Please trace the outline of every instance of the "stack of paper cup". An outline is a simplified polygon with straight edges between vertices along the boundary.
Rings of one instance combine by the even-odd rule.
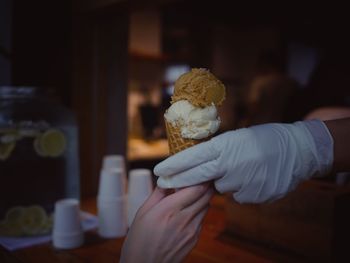
[[[54,221],[52,236],[53,242],[54,247],[61,249],[71,249],[76,248],[82,245],[84,241],[84,237],[80,217],[80,210],[79,201],[76,199],[63,199],[55,202]]]
[[[103,163],[102,167],[106,169],[111,168],[120,168],[125,169],[125,163],[124,156],[122,155],[105,155],[103,159]]]
[[[128,195],[128,226],[131,225],[138,210],[143,204],[150,195],[152,193],[153,187],[152,179],[151,175],[151,171],[147,169],[132,169],[129,174]]]
[[[100,175],[98,194],[97,200],[98,220],[98,232],[100,236],[107,238],[115,238],[125,236],[127,231],[127,221],[125,184],[125,172],[123,168],[111,168],[107,169],[102,169]]]
[[[122,180],[123,180],[124,189],[126,192],[127,182],[126,173],[125,160],[123,155],[107,155],[105,156],[104,156],[102,164],[102,169],[106,169],[107,170],[111,169],[118,168],[123,170]]]

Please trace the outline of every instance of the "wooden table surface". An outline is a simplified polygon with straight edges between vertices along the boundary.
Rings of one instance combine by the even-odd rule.
[[[239,263],[246,262],[253,263],[257,262],[261,263],[270,262],[287,262],[294,263],[303,261],[293,259],[288,255],[275,251],[270,248],[266,248],[260,247],[246,241],[240,240],[225,232],[225,212],[224,210],[225,198],[221,195],[216,194],[211,202],[211,206],[204,222],[199,242],[185,260],[185,262],[216,263],[235,262]],[[84,262],[98,263],[118,262],[123,239],[103,239],[98,236],[95,231],[90,231],[85,234],[85,242],[83,246],[77,249],[69,250],[58,250],[53,248],[51,243],[46,244],[10,252],[0,247],[0,262],[46,263],[69,262],[73,263]],[[82,210],[96,214],[96,201],[93,199],[82,201]]]

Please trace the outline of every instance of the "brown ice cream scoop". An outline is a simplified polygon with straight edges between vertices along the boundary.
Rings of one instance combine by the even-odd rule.
[[[174,93],[172,97],[172,103],[181,100],[187,100],[193,105],[199,107],[204,107],[209,106],[213,104],[217,106],[221,105],[225,98],[225,88],[224,84],[213,75],[209,70],[202,68],[193,68],[191,71],[184,74],[179,77],[175,83]]]

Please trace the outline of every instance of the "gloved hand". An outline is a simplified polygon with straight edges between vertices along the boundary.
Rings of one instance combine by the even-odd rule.
[[[203,184],[182,189],[178,189],[175,193],[168,195],[164,189],[157,188],[144,204],[138,211],[128,233],[123,245],[120,261],[122,263],[136,263],[141,262],[148,263],[154,263],[181,262],[184,258],[191,250],[197,242],[201,228],[202,221],[208,209],[209,202],[214,192],[213,187],[208,184]]]
[[[214,180],[216,189],[220,192],[234,192],[233,196],[239,203],[258,203],[275,200],[282,197],[292,190],[301,182],[316,174],[321,175],[327,173],[331,168],[333,160],[333,140],[325,124],[317,119],[289,124],[264,124],[236,130],[219,135],[206,142],[193,146],[166,159],[154,168],[154,172],[159,178],[157,183],[160,188],[177,188]]]

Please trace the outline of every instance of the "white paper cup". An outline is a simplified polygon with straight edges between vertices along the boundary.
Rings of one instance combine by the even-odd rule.
[[[76,248],[82,245],[84,240],[83,230],[81,224],[79,202],[77,199],[63,199],[55,202],[54,220],[52,236],[53,242],[54,247],[61,249],[69,249]]]
[[[103,159],[102,169],[106,169],[117,168],[123,169],[125,172],[125,163],[124,156],[122,155],[105,155]]]
[[[123,181],[123,188],[125,193],[127,189],[127,183],[126,170],[125,159],[123,155],[105,155],[102,162],[102,169],[100,170],[109,170],[118,169],[122,170],[122,174],[121,174]]]
[[[152,180],[151,171],[147,169],[134,169],[130,171],[129,176],[128,199],[128,226],[131,225],[138,210],[143,204],[146,200],[151,194],[153,189],[153,185]]]
[[[98,213],[98,232],[100,236],[107,238],[116,238],[125,236],[127,231],[127,211],[126,196],[119,198],[112,198],[106,199],[98,197],[97,203]]]
[[[112,168],[110,169],[105,169],[101,170],[100,175],[99,184],[98,195],[99,197],[110,198],[118,198],[123,196],[126,194],[125,185],[125,175],[123,170],[119,168]]]

